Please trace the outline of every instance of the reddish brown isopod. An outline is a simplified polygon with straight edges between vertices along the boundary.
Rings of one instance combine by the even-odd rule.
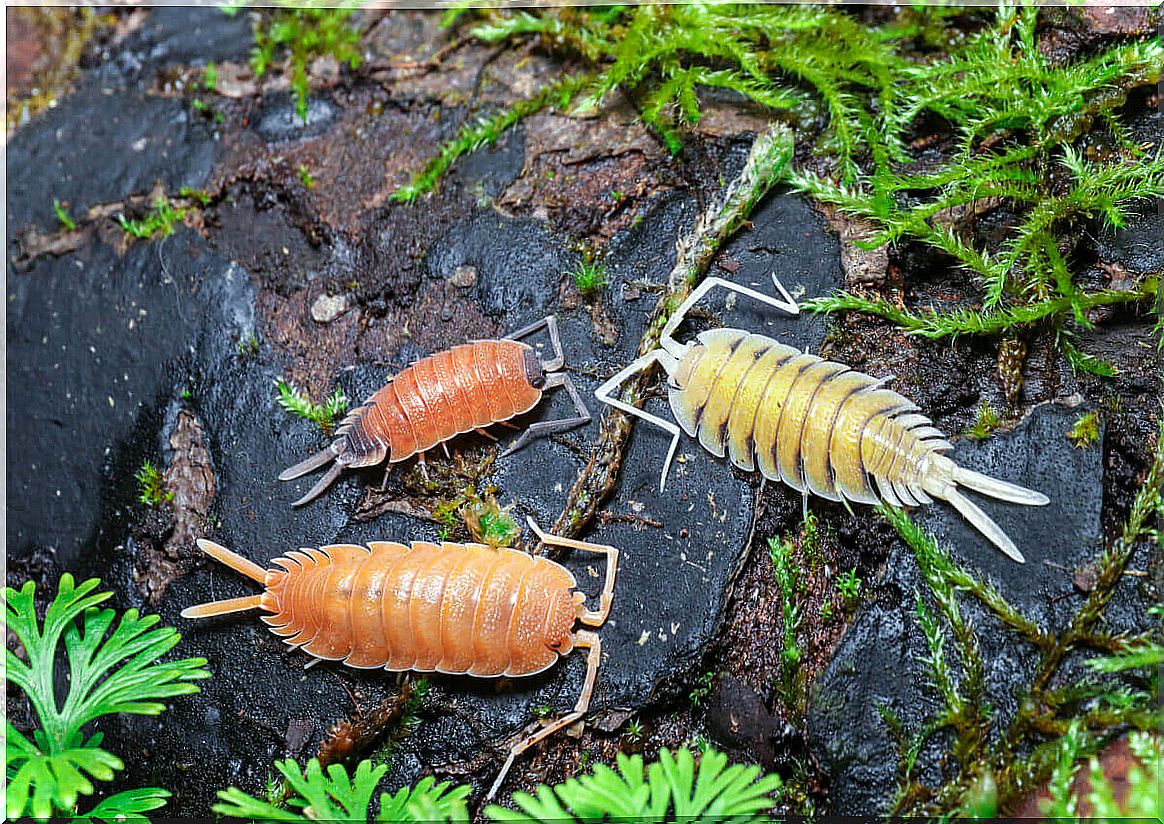
[[[516,451],[533,439],[589,422],[591,415],[563,368],[565,360],[554,316],[549,316],[505,338],[472,342],[419,360],[403,370],[343,420],[330,447],[280,473],[279,479],[286,482],[331,463],[331,467],[315,486],[293,505],[303,505],[320,495],[345,468],[373,466],[387,459],[391,465],[418,454],[423,469],[425,451],[469,431],[483,432],[483,427],[511,419],[536,407],[547,389],[564,386],[576,408],[576,417],[531,424],[503,455]],[[542,363],[533,348],[517,340],[545,327],[554,350],[554,359]]]
[[[191,620],[259,608],[274,614],[261,618],[286,643],[319,659],[340,661],[351,667],[472,675],[478,677],[523,677],[544,671],[575,648],[588,648],[586,677],[574,710],[515,743],[488,796],[492,797],[516,757],[543,738],[581,718],[587,712],[601,657],[601,641],[596,632],[574,628],[575,622],[594,628],[603,624],[611,608],[619,552],[612,547],[545,534],[530,520],[531,528],[545,544],[604,553],[608,564],[597,611],[588,610],[571,571],[545,558],[479,544],[371,542],[368,546],[334,545],[292,552],[272,562],[282,569],[266,569],[209,540],[198,540],[199,547],[212,557],[265,586],[262,594],[205,603],[185,609],[180,615]]]

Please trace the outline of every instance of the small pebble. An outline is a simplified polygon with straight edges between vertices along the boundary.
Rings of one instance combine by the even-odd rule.
[[[349,308],[349,301],[347,296],[334,296],[324,293],[319,296],[311,306],[311,315],[314,321],[321,323],[330,323],[345,313]]]
[[[453,286],[464,289],[468,289],[475,285],[478,274],[476,266],[466,265],[457,266],[452,275],[450,276],[449,281]]]

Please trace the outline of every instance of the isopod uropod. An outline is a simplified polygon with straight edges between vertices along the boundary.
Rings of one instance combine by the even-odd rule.
[[[591,416],[567,374],[561,371],[565,362],[555,317],[549,316],[502,339],[477,341],[423,358],[404,369],[343,420],[330,447],[283,471],[278,477],[282,482],[294,479],[330,463],[332,468],[294,506],[306,504],[324,491],[345,468],[374,466],[388,459],[390,466],[417,454],[423,470],[425,451],[469,430],[487,435],[482,427],[509,420],[534,408],[548,389],[561,386],[566,388],[576,409],[577,417],[533,423],[502,455],[518,450],[532,439],[590,422]],[[555,358],[542,363],[533,348],[516,340],[546,327]]]
[[[606,554],[606,575],[597,610],[590,611],[571,571],[545,558],[479,544],[370,542],[368,546],[336,545],[290,552],[272,562],[282,569],[267,569],[209,540],[197,541],[204,553],[265,586],[262,594],[211,602],[183,609],[182,618],[195,619],[255,609],[274,613],[261,619],[286,643],[322,660],[338,660],[351,667],[463,674],[479,677],[526,676],[544,671],[576,648],[588,648],[586,677],[574,710],[516,742],[487,796],[492,798],[516,757],[542,739],[582,718],[588,709],[601,658],[600,635],[573,625],[600,627],[610,613],[619,552],[613,547],[544,534],[531,519],[528,524],[543,543]]]
[[[713,276],[696,288],[663,328],[659,348],[635,360],[596,390],[597,399],[664,428],[673,436],[662,470],[660,492],[679,441],[679,427],[609,395],[631,375],[659,362],[667,374],[670,407],[680,427],[718,458],[728,454],[733,464],[747,471],[759,470],[765,478],[782,481],[807,496],[811,493],[834,501],[913,506],[932,503],[932,497],[946,500],[1003,552],[1020,563],[1025,560],[1013,542],[990,517],[957,489],[960,485],[1000,500],[1027,505],[1047,505],[1046,495],[960,467],[944,453],[953,447],[912,401],[882,386],[892,377],[878,379],[805,353],[762,335],[726,328],[704,331],[693,344],[679,344],[672,336],[688,310],[712,288],[722,286],[792,314],[799,314],[798,306],[773,273],[773,282],[785,299],[781,300]]]

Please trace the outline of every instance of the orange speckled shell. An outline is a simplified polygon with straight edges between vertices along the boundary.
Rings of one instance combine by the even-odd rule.
[[[532,349],[526,344],[510,340],[488,340],[461,345],[420,360],[406,368],[346,418],[336,436],[347,436],[352,456],[344,463],[354,467],[375,465],[387,458],[394,464],[463,433],[514,417],[532,409],[541,399],[543,390],[530,384],[526,369],[526,356]]]
[[[571,649],[569,633],[577,616],[576,579],[567,569],[551,561],[509,549],[496,549],[477,544],[372,542],[369,546],[335,545],[289,553],[273,562],[284,569],[268,571],[261,606],[274,614],[261,619],[287,643],[325,660],[340,660],[352,667],[492,676],[528,676],[548,668]],[[551,639],[564,642],[553,650],[547,644]]]

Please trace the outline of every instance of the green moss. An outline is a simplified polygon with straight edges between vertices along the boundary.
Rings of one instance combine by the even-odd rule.
[[[965,432],[965,436],[977,441],[983,441],[990,437],[1002,424],[1001,415],[988,403],[983,401],[978,408],[975,421]]]
[[[974,809],[1009,809],[1049,779],[1051,799],[1046,814],[1069,818],[1079,809],[1071,788],[1079,759],[1094,755],[1112,734],[1130,729],[1150,732],[1159,725],[1159,679],[1151,675],[1133,688],[1106,680],[1073,677],[1069,686],[1059,687],[1063,662],[1077,652],[1096,674],[1136,670],[1151,674],[1164,657],[1155,634],[1114,638],[1103,629],[1103,612],[1134,551],[1145,539],[1156,540],[1151,521],[1164,515],[1164,432],[1161,428],[1149,472],[1134,501],[1120,538],[1094,562],[1098,572],[1095,586],[1064,628],[1052,635],[1018,612],[994,588],[959,566],[900,510],[881,507],[880,511],[911,548],[926,581],[926,592],[918,593],[917,616],[928,649],[923,658],[933,688],[941,700],[941,709],[914,731],[906,730],[891,709],[879,710],[898,746],[900,783],[891,812],[896,815],[934,817]],[[1019,711],[1004,726],[985,699],[982,655],[975,630],[963,613],[962,599],[974,598],[1033,647],[1038,659],[1032,674],[1016,687]],[[947,767],[941,784],[927,784],[913,773],[917,756],[926,744],[949,750],[939,758]],[[1103,810],[1109,801],[1101,785],[1091,802]],[[1115,655],[1093,655],[1095,650],[1115,650]],[[1148,739],[1137,735],[1138,746],[1145,747]]]
[[[361,63],[359,44],[360,32],[350,19],[357,9],[352,7],[322,8],[308,6],[292,7],[290,0],[281,0],[283,7],[267,11],[255,24],[254,33],[255,45],[250,59],[256,76],[261,78],[283,53],[287,54],[291,70],[291,87],[297,111],[303,122],[307,122],[309,83],[307,71],[311,62],[318,57],[329,56],[353,69]]]
[[[236,352],[240,360],[250,359],[255,357],[259,354],[260,346],[258,339],[252,331],[247,335],[241,337],[236,345]]]
[[[76,227],[75,221],[71,218],[66,207],[58,200],[54,198],[53,203],[54,213],[63,229],[67,231],[74,231]]]
[[[204,190],[194,188],[189,186],[185,186],[180,189],[180,196],[201,206],[206,206],[211,202],[212,198],[210,194]]]
[[[479,520],[482,537],[487,544],[493,546],[510,546],[515,542],[519,532],[516,522],[507,512],[500,511],[496,512],[487,511],[480,514]]]
[[[148,459],[142,465],[134,477],[138,483],[139,492],[138,497],[139,502],[151,507],[170,502],[174,499],[174,493],[165,489],[165,483],[162,474]]]
[[[592,299],[604,288],[608,285],[609,279],[605,265],[587,260],[581,260],[572,274],[574,286],[584,298]]]
[[[1145,300],[1156,291],[1154,278],[1124,292],[1087,292],[1076,286],[1062,251],[1071,228],[1095,218],[1118,228],[1131,207],[1164,194],[1164,153],[1149,156],[1129,145],[1109,158],[1090,160],[1070,142],[1097,121],[1121,132],[1115,113],[1128,89],[1157,82],[1164,49],[1152,39],[1115,46],[1095,56],[1063,66],[1054,65],[1039,50],[1035,36],[1037,8],[1003,4],[993,23],[951,50],[944,59],[926,61],[900,71],[896,106],[869,112],[866,131],[872,168],[847,186],[808,172],[794,175],[794,186],[876,226],[881,232],[863,246],[875,247],[908,239],[932,247],[972,273],[984,286],[983,309],[908,312],[883,301],[845,293],[809,302],[811,311],[858,310],[884,316],[913,334],[938,337],[999,332],[1049,319],[1059,329],[1069,324],[1088,327],[1087,311],[1099,305]],[[959,151],[935,171],[915,175],[905,171],[912,159],[906,148],[910,126],[927,113],[947,119],[959,137]],[[975,247],[951,226],[948,215],[993,198],[1018,213],[1014,228],[998,250]],[[1062,352],[1073,368],[1112,375],[1111,365],[1082,353],[1061,335]]]
[[[1096,443],[1099,437],[1100,419],[1098,410],[1091,410],[1078,417],[1069,431],[1067,437],[1072,441],[1076,448],[1086,448]]]
[[[803,683],[802,668],[798,665],[803,652],[798,639],[804,612],[800,592],[802,585],[795,557],[797,544],[792,538],[778,539],[773,537],[768,539],[769,551],[781,597],[781,613],[783,636],[780,662],[779,689],[789,710],[800,706],[800,687]]]
[[[704,703],[711,693],[714,687],[715,677],[715,672],[708,671],[698,678],[695,686],[689,694],[689,699],[693,707],[698,708]]]
[[[278,403],[286,411],[299,417],[315,422],[324,434],[329,435],[333,432],[335,419],[339,417],[348,409],[348,399],[339,387],[321,404],[316,404],[294,385],[281,378],[275,381],[278,394]]]
[[[203,89],[209,92],[214,92],[217,88],[218,71],[215,63],[209,62],[203,70],[202,79],[202,83]]]
[[[589,80],[588,76],[563,78],[548,85],[532,97],[517,103],[508,109],[490,117],[484,117],[473,123],[462,128],[455,138],[443,144],[436,157],[429,161],[425,168],[415,175],[410,183],[393,193],[392,199],[401,202],[412,203],[419,197],[433,191],[442,177],[458,158],[481,147],[494,143],[506,130],[527,117],[549,108],[566,109],[580,88]]]
[[[633,718],[627,722],[624,735],[631,742],[637,742],[642,740],[644,733],[644,728],[641,722]]]
[[[167,237],[173,234],[174,226],[185,218],[186,212],[185,208],[175,207],[166,196],[160,196],[154,201],[152,210],[142,218],[130,219],[123,214],[119,214],[117,218],[119,225],[126,234],[139,239],[151,239],[156,236]]]
[[[516,543],[521,531],[507,507],[503,508],[499,505],[491,489],[486,489],[482,496],[473,486],[465,486],[453,499],[437,501],[433,511],[433,517],[441,526],[442,540],[448,540],[462,524],[473,540],[494,547],[511,547]]]
[[[812,311],[862,311],[883,315],[912,333],[936,337],[995,333],[1047,321],[1060,331],[1060,350],[1074,369],[1112,375],[1111,365],[1080,351],[1069,339],[1070,327],[1088,327],[1087,312],[1099,306],[1148,300],[1157,289],[1153,278],[1124,291],[1087,291],[1076,285],[1063,249],[1072,229],[1093,218],[1118,228],[1129,210],[1164,194],[1164,153],[1148,156],[1132,141],[1118,113],[1129,90],[1157,82],[1164,48],[1151,36],[1119,44],[1073,62],[1058,64],[1040,51],[1036,36],[1037,8],[1006,3],[969,35],[960,35],[946,9],[911,9],[881,27],[868,26],[838,9],[790,6],[650,5],[617,11],[582,8],[527,11],[489,11],[469,33],[490,44],[535,39],[545,48],[582,60],[591,73],[549,82],[537,95],[457,135],[398,198],[406,201],[432,189],[457,156],[493,140],[520,119],[553,104],[594,110],[618,90],[637,103],[641,117],[674,152],[682,150],[684,130],[701,119],[700,88],[726,88],[768,111],[791,110],[798,116],[821,108],[829,114],[829,130],[815,148],[835,161],[836,177],[800,172],[792,176],[795,187],[872,224],[880,231],[864,245],[874,247],[910,240],[933,248],[970,272],[984,287],[982,309],[908,311],[881,300],[844,293],[810,302]],[[953,227],[950,216],[991,200],[1006,205],[1019,216],[1001,248],[980,248]],[[929,171],[918,173],[910,145],[918,127],[936,117],[948,123],[958,139],[954,153]],[[1110,131],[1118,150],[1093,160],[1077,149],[1072,141],[1094,126]]]
[[[302,185],[309,190],[314,189],[315,181],[308,168],[305,164],[301,164],[298,169],[298,176]]]
[[[857,575],[857,569],[855,565],[850,571],[841,573],[837,578],[836,585],[843,601],[847,607],[851,608],[856,605],[859,599],[862,582]]]

